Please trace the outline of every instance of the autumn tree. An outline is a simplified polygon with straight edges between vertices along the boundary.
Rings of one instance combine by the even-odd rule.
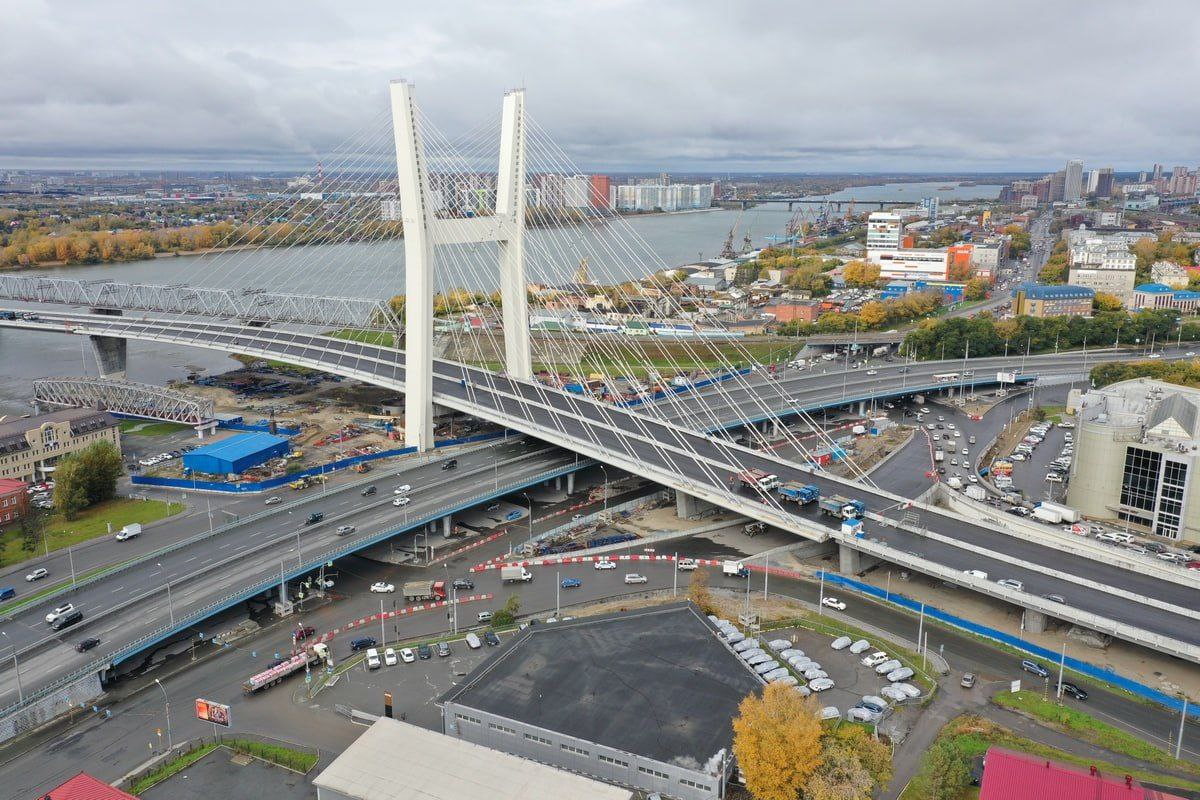
[[[742,701],[737,718],[733,722],[734,735],[733,750],[745,775],[748,789],[757,800],[795,800],[820,764],[821,744],[821,728],[815,702],[808,698],[803,698],[789,686],[772,682],[764,688],[761,695],[751,694]]]
[[[699,569],[692,572],[689,590],[689,598],[705,615],[715,613],[716,609],[708,585],[708,573]]]
[[[869,800],[877,790],[887,785],[892,779],[891,749],[874,738],[862,726],[841,726],[824,734],[822,738],[821,762],[804,789],[803,800]]]
[[[862,324],[871,327],[879,325],[887,319],[887,310],[883,303],[876,301],[869,301],[864,303],[859,312],[859,318]]]
[[[864,261],[852,261],[844,267],[843,277],[848,284],[863,286],[872,286],[880,279],[880,265]]]
[[[1123,304],[1121,300],[1113,295],[1101,292],[1097,292],[1094,297],[1093,302],[1093,309],[1100,312],[1109,311],[1119,311],[1123,309]]]
[[[958,800],[970,783],[970,772],[964,758],[950,743],[942,741],[936,744],[928,751],[925,770],[929,800]]]

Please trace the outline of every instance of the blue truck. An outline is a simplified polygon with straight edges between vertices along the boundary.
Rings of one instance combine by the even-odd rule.
[[[796,482],[787,482],[778,487],[777,492],[783,500],[791,501],[801,505],[812,503],[820,498],[820,490],[818,486],[811,484],[803,484]]]
[[[859,500],[837,495],[833,495],[820,498],[819,507],[822,513],[841,519],[861,519],[865,512],[865,504]]]

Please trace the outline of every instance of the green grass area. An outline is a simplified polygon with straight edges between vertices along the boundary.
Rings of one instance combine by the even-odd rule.
[[[984,754],[991,745],[1027,753],[1040,757],[1076,765],[1085,769],[1093,765],[1103,772],[1113,775],[1131,774],[1140,781],[1179,787],[1194,791],[1200,788],[1200,783],[1164,776],[1145,769],[1132,770],[1109,763],[1074,755],[1020,736],[996,723],[973,715],[964,715],[950,721],[941,731],[931,750],[940,743],[947,742],[968,766],[974,758]],[[924,800],[930,796],[930,762],[923,760],[920,770],[900,796],[900,800]],[[962,798],[978,797],[978,794],[963,793]]]
[[[178,423],[126,419],[119,422],[119,431],[125,435],[150,436],[161,436],[183,431],[191,430],[191,426]]]
[[[17,563],[47,552],[58,550],[110,533],[109,524],[114,532],[126,525],[134,523],[145,524],[166,518],[183,510],[182,504],[155,500],[138,500],[119,498],[86,509],[73,520],[68,520],[57,514],[50,515],[46,522],[45,542],[40,542],[36,551],[30,552],[23,548],[23,537],[19,526],[11,526],[0,533],[0,563],[7,564]]]
[[[278,765],[304,774],[315,767],[319,759],[317,754],[294,749],[280,745],[264,743],[252,740],[238,739],[222,739],[222,745],[234,750]]]
[[[1117,753],[1139,759],[1149,765],[1155,765],[1200,775],[1200,764],[1174,758],[1165,751],[1156,747],[1136,736],[1117,728],[1073,707],[1061,706],[1052,701],[1046,701],[1041,694],[1025,691],[1015,693],[1003,692],[993,696],[992,701],[1002,707],[1018,712],[1050,727],[1070,734],[1075,737]]]
[[[213,744],[206,744],[198,748],[165,763],[133,782],[127,791],[136,796],[144,792],[190,766],[206,756],[219,745]]]
[[[1041,407],[1045,415],[1045,421],[1056,424],[1061,422],[1066,413],[1066,405],[1048,405]]]

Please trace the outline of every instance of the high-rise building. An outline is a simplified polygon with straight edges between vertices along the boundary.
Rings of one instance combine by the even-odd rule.
[[[1083,162],[1080,160],[1070,160],[1067,163],[1064,173],[1064,180],[1063,199],[1067,202],[1078,202],[1082,197]]]
[[[610,176],[600,175],[590,175],[590,192],[589,203],[592,208],[597,209],[610,207],[610,197],[612,182]]]
[[[940,199],[937,195],[931,197],[923,198],[920,205],[927,211],[927,220],[931,223],[936,222],[938,218]]]
[[[1047,185],[1047,202],[1053,203],[1064,200],[1065,186],[1065,171],[1058,171],[1046,177]]]
[[[1095,171],[1097,174],[1097,182],[1095,187],[1092,192],[1096,198],[1108,198],[1112,197],[1115,180],[1113,168],[1109,167],[1105,167]]]
[[[1152,174],[1152,180],[1156,182],[1162,179],[1163,175],[1163,166],[1157,163],[1153,165]]]
[[[889,212],[872,212],[868,218],[866,246],[868,250],[895,250],[900,248],[903,232],[903,221],[900,215]]]
[[[1094,195],[1098,186],[1099,178],[1099,169],[1093,169],[1088,172],[1088,177],[1085,190],[1088,195]]]

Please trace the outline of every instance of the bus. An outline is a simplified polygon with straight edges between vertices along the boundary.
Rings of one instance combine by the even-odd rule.
[[[959,373],[955,372],[956,373],[951,373],[935,374],[933,377],[937,383],[942,383],[952,382],[959,379]]]

